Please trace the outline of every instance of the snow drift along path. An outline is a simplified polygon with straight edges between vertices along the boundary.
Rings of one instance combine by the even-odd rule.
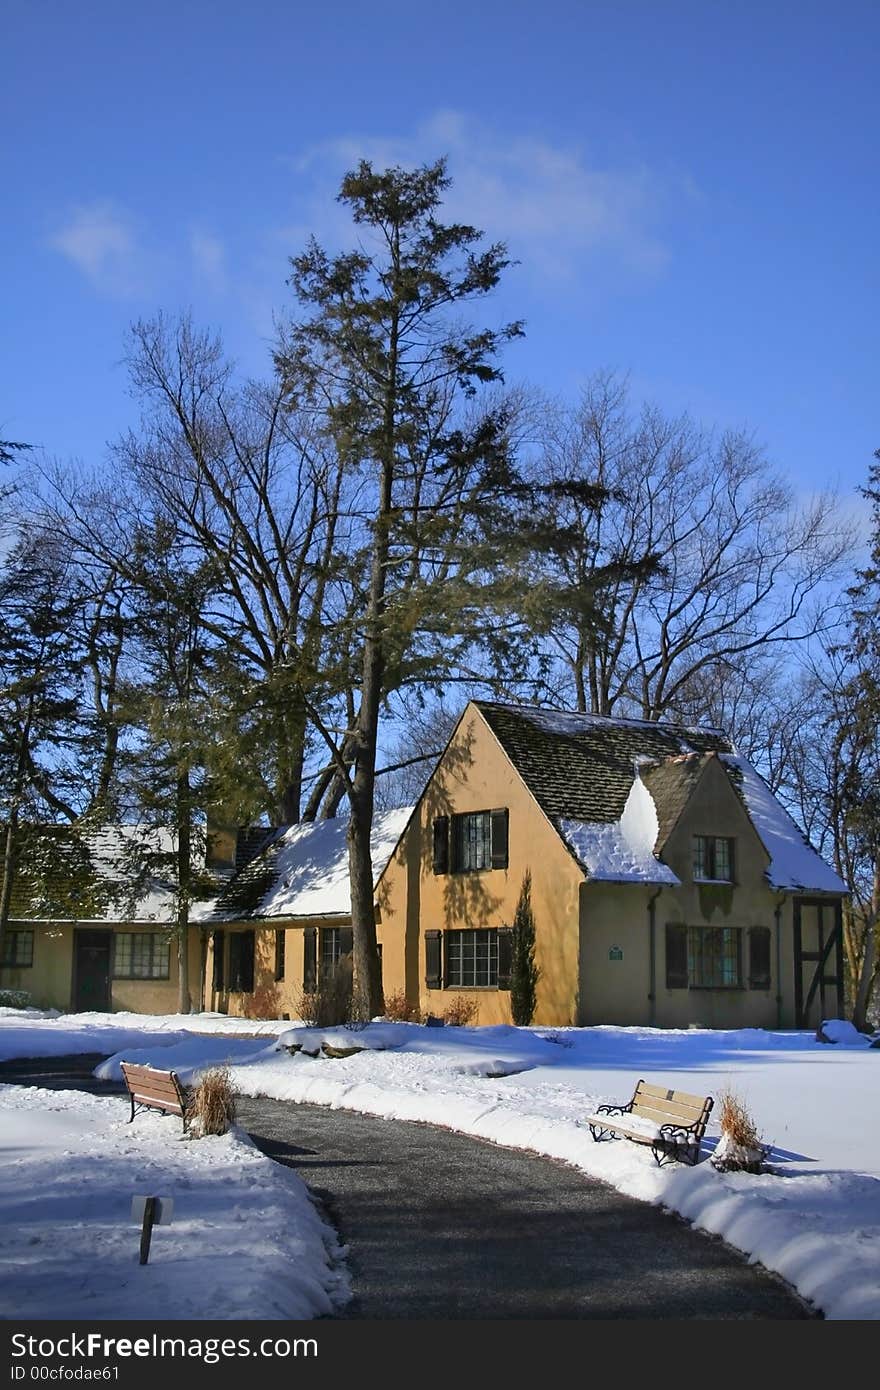
[[[0,1085],[0,1319],[140,1319],[146,1312],[154,1319],[304,1319],[330,1314],[350,1296],[334,1231],[322,1221],[301,1179],[263,1156],[242,1131],[185,1141],[179,1121],[147,1112],[130,1128],[126,1123],[128,1105],[120,1098],[100,1098],[76,1092]],[[139,1229],[129,1217],[133,1195],[170,1195],[175,1202],[172,1224],[155,1228],[149,1264],[138,1264]]]
[[[880,1113],[865,1100],[877,1091],[880,1053],[852,1032],[836,1046],[824,1046],[807,1034],[712,1030],[451,1028],[375,1023],[360,1031],[297,1028],[236,1064],[228,1038],[190,1040],[178,1055],[184,1077],[215,1060],[231,1061],[234,1084],[243,1094],[322,1104],[393,1119],[422,1121],[566,1161],[629,1195],[670,1208],[778,1273],[831,1318],[880,1318]],[[639,1076],[694,1093],[716,1095],[730,1084],[744,1097],[773,1151],[774,1175],[718,1174],[707,1161],[694,1168],[657,1168],[648,1150],[626,1142],[594,1143],[583,1118],[602,1101],[628,1099]],[[323,1041],[337,1048],[362,1048],[356,1055],[333,1060],[317,1055]],[[97,1067],[98,1076],[118,1076],[119,1056]],[[162,1049],[162,1066],[178,1066],[177,1048]],[[148,1062],[154,1054],[148,1045],[129,1059]]]

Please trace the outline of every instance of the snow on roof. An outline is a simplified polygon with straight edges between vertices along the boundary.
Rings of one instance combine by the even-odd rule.
[[[59,834],[88,851],[85,859],[72,856],[68,868],[59,867],[52,874],[51,906],[26,891],[16,905],[13,915],[16,920],[61,921],[83,921],[109,923],[174,923],[176,911],[176,894],[170,878],[165,879],[162,872],[162,859],[170,866],[176,843],[175,832],[159,827],[118,823],[78,833],[69,827],[62,827]],[[146,872],[153,855],[153,872]]]
[[[560,818],[559,828],[563,837],[592,879],[615,882],[653,883],[676,886],[680,881],[670,868],[655,857],[653,851],[659,828],[656,808],[652,797],[637,772],[620,821],[598,823]]]
[[[245,914],[233,904],[236,899],[236,882],[230,884],[228,907],[222,894],[215,906],[200,914],[214,921],[239,919],[244,916],[257,918],[347,916],[351,911],[347,834],[348,818],[339,818],[288,826],[243,872],[260,883],[259,875],[266,874],[266,888]],[[396,808],[375,816],[370,840],[374,885],[383,872],[412,813],[412,807]]]
[[[624,717],[606,716],[574,711],[560,711],[534,706],[508,704],[498,706],[525,718],[548,733],[573,737],[584,732],[585,728],[604,728],[626,730],[644,729],[654,735],[659,731],[675,737],[680,744],[682,753],[693,753],[696,749],[688,742],[687,735],[692,735],[702,743],[708,738],[727,739],[723,731],[708,726],[702,727],[673,723],[664,723]]]
[[[846,894],[849,890],[834,870],[824,862],[757,772],[746,759],[732,754],[718,754],[722,761],[734,774],[733,781],[738,788],[755,829],[770,857],[767,875],[769,883],[776,888]]]

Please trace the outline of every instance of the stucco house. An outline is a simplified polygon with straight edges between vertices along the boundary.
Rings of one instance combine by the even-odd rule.
[[[320,973],[329,969],[352,950],[352,936],[346,819],[339,818],[283,827],[269,833],[259,853],[247,862],[213,901],[202,905],[195,911],[207,939],[204,1008],[239,1016],[296,1018],[302,994],[313,991]],[[412,814],[411,806],[375,816],[370,850],[376,881],[380,877]]]
[[[26,991],[36,1006],[67,1011],[130,1011],[160,1014],[178,1011],[178,968],[176,946],[170,940],[176,909],[174,891],[158,874],[142,874],[137,867],[138,849],[148,846],[156,860],[173,851],[173,841],[168,832],[129,825],[112,825],[78,835],[69,827],[46,827],[41,833],[44,843],[51,841],[51,852],[45,856],[50,871],[34,875],[25,865],[15,881],[0,970],[0,988]],[[198,994],[201,964],[201,945],[198,932],[193,932],[189,945],[189,972],[193,996]]]
[[[535,1023],[554,1026],[601,1023],[668,1027],[809,1027],[843,1012],[842,903],[847,887],[813,849],[754,769],[719,731],[473,701],[467,706],[415,805],[376,816],[372,840],[377,925],[385,993],[403,992],[426,1013],[443,1014],[451,999],[465,994],[476,1003],[480,1023],[509,1022],[510,930],[525,871],[531,873],[540,975]],[[242,1016],[296,1017],[301,996],[352,947],[345,819],[210,836],[212,869],[226,879],[216,897],[194,908],[189,976],[200,1007]],[[0,974],[0,983],[30,990],[38,1004],[167,1012],[176,1010],[176,964],[167,947],[168,906],[158,890],[143,907],[125,917],[12,923],[11,961]],[[101,993],[88,995],[86,984],[106,979]]]
[[[441,1014],[449,994],[467,991],[478,1003],[480,1023],[509,1021],[509,932],[525,870],[530,870],[540,973],[536,1024],[606,1024],[673,1026],[801,1028],[843,1013],[842,903],[847,887],[815,852],[754,769],[721,732],[476,701],[467,706],[376,886],[385,989],[402,988],[427,1011]]]

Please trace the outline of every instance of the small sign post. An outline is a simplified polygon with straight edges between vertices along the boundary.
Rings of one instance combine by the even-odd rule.
[[[132,1200],[131,1217],[133,1221],[142,1223],[140,1243],[140,1266],[148,1263],[153,1226],[159,1224],[170,1224],[173,1212],[173,1199],[154,1196],[142,1197],[135,1196]]]

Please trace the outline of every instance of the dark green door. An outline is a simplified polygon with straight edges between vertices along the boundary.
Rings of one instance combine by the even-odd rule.
[[[78,1012],[89,1011],[110,1011],[110,980],[112,932],[100,930],[78,930],[75,935],[74,1011]]]

